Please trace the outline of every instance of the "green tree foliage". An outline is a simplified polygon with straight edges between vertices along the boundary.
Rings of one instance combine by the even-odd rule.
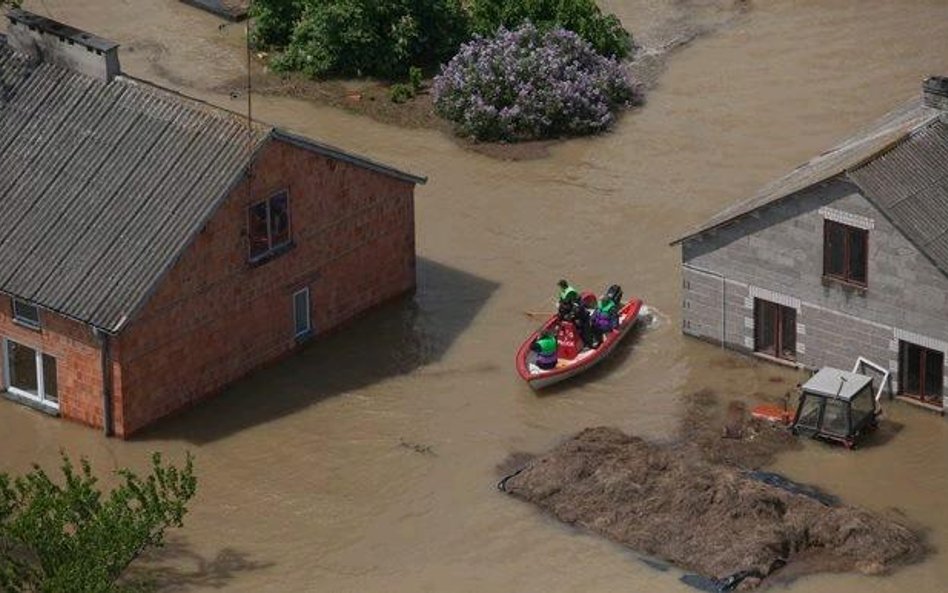
[[[490,37],[502,26],[508,29],[514,29],[526,21],[530,21],[542,31],[547,31],[560,28],[572,31],[588,42],[602,55],[621,58],[627,57],[633,48],[631,35],[624,28],[616,15],[604,15],[594,0],[472,0],[470,6],[472,32]]]
[[[468,19],[460,0],[256,0],[254,10],[256,19],[255,38],[259,46],[285,49],[272,64],[276,69],[299,71],[311,77],[371,75],[389,79],[406,77],[410,66],[417,65],[430,70],[450,58],[468,35]]]
[[[23,0],[0,0],[0,8],[10,7],[13,8],[17,8],[21,6]]]
[[[14,478],[0,472],[0,590],[9,592],[76,593],[107,593],[135,589],[117,583],[131,562],[149,548],[162,546],[167,527],[181,527],[188,501],[194,496],[197,487],[190,454],[183,469],[163,463],[160,454],[154,453],[150,475],[143,478],[128,470],[117,471],[120,482],[106,497],[100,489],[87,460],[82,459],[77,469],[65,454],[61,465],[63,484],[56,483],[37,465],[28,474]]]
[[[254,45],[260,47],[284,47],[290,42],[294,28],[302,13],[304,5],[304,0],[256,0],[250,4],[250,15],[254,24],[251,35],[251,40]]]

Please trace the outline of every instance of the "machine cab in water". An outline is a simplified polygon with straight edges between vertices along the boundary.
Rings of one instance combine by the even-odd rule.
[[[823,368],[812,377],[803,385],[800,400],[792,427],[795,433],[837,441],[849,447],[853,446],[858,438],[877,424],[878,409],[874,393],[872,376],[831,368]]]

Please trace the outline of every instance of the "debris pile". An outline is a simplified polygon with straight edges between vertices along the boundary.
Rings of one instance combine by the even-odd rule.
[[[824,571],[856,571],[867,574],[880,574],[898,565],[916,561],[925,554],[925,546],[917,534],[897,520],[857,508],[835,504],[835,499],[767,473],[749,471],[719,460],[731,457],[732,450],[706,449],[689,444],[657,446],[613,428],[588,428],[543,456],[533,459],[519,472],[502,481],[504,491],[547,510],[562,521],[591,530],[642,553],[668,561],[684,569],[722,581],[735,574],[743,575],[737,590],[751,589],[777,571],[795,575]],[[763,434],[762,438],[769,450],[780,438]]]

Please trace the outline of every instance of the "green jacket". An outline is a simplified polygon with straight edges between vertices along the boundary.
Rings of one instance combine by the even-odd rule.
[[[560,302],[564,302],[579,297],[579,293],[575,288],[570,285],[569,284],[566,288],[560,289],[559,296]]]
[[[614,301],[610,300],[601,301],[598,308],[600,312],[606,314],[611,315],[615,313],[617,307]]]
[[[536,340],[539,348],[539,352],[541,355],[548,356],[552,355],[556,352],[557,346],[557,341],[555,337],[551,336],[542,336]]]

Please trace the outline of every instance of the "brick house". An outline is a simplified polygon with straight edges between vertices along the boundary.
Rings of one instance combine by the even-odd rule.
[[[883,117],[872,126],[765,187],[752,198],[728,208],[673,244],[682,244],[682,332],[777,362],[812,368],[831,366],[847,369],[862,355],[892,372],[892,390],[909,400],[943,412],[945,407],[946,355],[948,351],[948,78],[932,77],[924,82],[922,95]]]
[[[0,378],[6,397],[123,437],[222,388],[253,369],[296,348],[303,341],[334,328],[375,305],[413,289],[415,280],[413,188],[424,179],[272,127],[248,123],[247,119],[120,73],[116,44],[24,11],[9,11],[8,37],[0,40],[0,230]]]

